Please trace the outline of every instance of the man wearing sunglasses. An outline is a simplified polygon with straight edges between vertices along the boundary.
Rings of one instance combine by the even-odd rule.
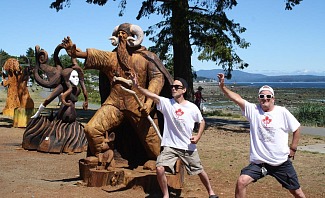
[[[166,169],[174,173],[174,166],[178,158],[181,159],[189,175],[198,175],[209,194],[209,198],[219,198],[215,194],[212,188],[207,174],[204,170],[200,160],[196,145],[201,137],[205,126],[205,122],[199,109],[195,104],[185,99],[184,96],[187,90],[188,86],[187,82],[181,78],[176,78],[171,86],[172,98],[171,99],[163,97],[151,92],[150,91],[139,86],[136,77],[132,75],[133,86],[140,91],[139,92],[153,100],[157,106],[157,109],[164,115],[164,129],[161,144],[163,148],[156,162],[156,168],[157,178],[164,197],[165,198],[169,197],[169,195],[165,170]],[[193,129],[195,123],[199,123],[199,129],[197,135],[192,135]]]
[[[296,172],[289,157],[293,159],[297,148],[300,135],[300,124],[297,120],[286,108],[275,105],[274,89],[267,85],[262,86],[258,92],[258,98],[259,104],[254,104],[244,100],[241,96],[227,88],[224,83],[224,74],[218,73],[219,82],[219,86],[223,93],[240,107],[244,116],[247,118],[250,123],[250,164],[241,170],[241,174],[237,181],[235,193],[235,198],[241,198],[246,196],[246,187],[253,182],[255,182],[267,175],[270,175],[276,178],[279,183],[285,188],[289,190],[294,197],[299,197],[304,198],[305,196],[299,184]],[[288,137],[289,132],[293,132],[292,144],[288,148]]]

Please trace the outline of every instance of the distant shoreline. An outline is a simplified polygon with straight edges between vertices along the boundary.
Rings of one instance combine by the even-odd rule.
[[[325,83],[325,74],[323,75],[305,75],[294,73],[290,75],[284,75],[270,76],[263,74],[259,74],[246,72],[242,70],[235,70],[230,73],[232,74],[231,79],[227,80],[229,82],[253,82],[251,81],[258,82],[321,82]],[[217,74],[219,73],[223,73],[225,72],[221,69],[214,69],[210,70],[200,70],[196,72],[197,76],[197,80],[202,80],[200,81],[208,80],[206,81],[213,79],[213,80],[217,80]]]
[[[325,105],[325,83],[299,83],[297,82],[293,83],[275,82],[243,83],[234,83],[226,82],[228,88],[239,94],[243,98],[251,102],[258,102],[257,97],[258,93],[258,89],[262,86],[266,84],[270,86],[274,89],[276,97],[276,104],[283,106],[290,110],[295,110],[300,106],[306,103],[317,103],[321,105]],[[195,82],[193,85],[194,90],[197,90],[197,87],[200,86],[204,88],[202,92],[203,96],[207,101],[203,104],[210,110],[219,110],[217,109],[227,110],[240,113],[240,109],[232,101],[225,97],[223,93],[221,92],[217,82]]]

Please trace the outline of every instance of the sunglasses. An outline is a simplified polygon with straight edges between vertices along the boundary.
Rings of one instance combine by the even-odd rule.
[[[269,94],[265,95],[263,94],[259,94],[259,98],[262,99],[267,98],[265,99],[269,99],[273,98],[273,95]]]
[[[179,85],[170,85],[171,90],[172,89],[175,88],[175,90],[181,89],[185,88],[183,86]]]

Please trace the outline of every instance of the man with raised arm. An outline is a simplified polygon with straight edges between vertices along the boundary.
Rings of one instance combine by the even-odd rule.
[[[246,187],[250,184],[268,175],[273,176],[285,188],[289,190],[294,197],[304,198],[305,196],[299,184],[296,172],[289,157],[290,158],[294,159],[297,148],[300,135],[300,124],[294,116],[285,108],[274,104],[275,100],[274,90],[270,86],[266,85],[262,86],[258,92],[258,98],[259,104],[254,104],[245,100],[238,94],[230,90],[225,86],[224,79],[224,74],[218,73],[219,83],[219,87],[224,94],[241,108],[243,115],[247,118],[250,123],[250,164],[246,167],[242,169],[236,184],[235,197],[238,198],[242,198],[246,196]],[[290,148],[288,145],[288,137],[290,132],[293,132],[293,136]]]
[[[156,162],[156,168],[157,178],[164,198],[168,198],[169,196],[167,181],[165,173],[165,169],[167,169],[174,173],[174,166],[178,158],[181,159],[189,175],[198,175],[209,194],[209,198],[219,198],[215,194],[212,188],[207,174],[204,170],[200,160],[196,145],[201,137],[205,126],[205,122],[199,109],[195,104],[185,99],[184,96],[187,90],[188,86],[187,82],[181,78],[176,78],[171,86],[172,98],[171,99],[160,96],[138,85],[137,76],[133,76],[132,79],[134,88],[144,95],[152,99],[157,106],[157,109],[164,115],[164,130],[161,145],[163,148]],[[197,135],[192,135],[193,129],[195,123],[199,123],[199,127]]]

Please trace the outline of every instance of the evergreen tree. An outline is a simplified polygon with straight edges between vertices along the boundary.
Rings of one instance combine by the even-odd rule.
[[[6,61],[7,59],[11,57],[8,53],[1,49],[0,50],[0,65],[1,69],[2,67]]]
[[[163,16],[164,20],[153,25],[146,31],[146,35],[153,35],[157,30],[161,31],[149,39],[155,43],[155,46],[149,49],[157,53],[162,61],[168,61],[168,53],[173,52],[173,72],[175,76],[184,78],[189,84],[188,94],[193,98],[193,79],[194,75],[192,70],[191,57],[193,53],[192,49],[196,50],[199,54],[199,60],[213,61],[227,72],[227,77],[231,79],[231,72],[234,67],[242,69],[248,66],[235,52],[235,46],[246,49],[250,44],[243,39],[239,37],[239,34],[245,32],[246,28],[241,27],[240,25],[227,17],[225,10],[230,9],[237,5],[237,0],[144,0],[138,14],[137,19],[148,16],[152,14],[158,14]],[[57,0],[49,6],[58,11],[71,5],[71,0]],[[294,6],[299,4],[302,0],[286,0],[286,9],[290,10]],[[105,5],[108,0],[86,0],[87,3],[94,4],[101,6]],[[126,5],[126,0],[120,0],[120,16],[122,16]]]

